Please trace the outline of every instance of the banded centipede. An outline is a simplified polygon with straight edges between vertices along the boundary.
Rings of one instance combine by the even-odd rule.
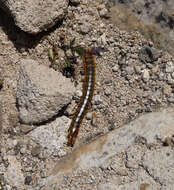
[[[83,58],[84,76],[83,89],[83,93],[79,103],[76,111],[72,119],[72,121],[68,130],[68,137],[67,135],[68,141],[68,146],[73,146],[75,142],[79,131],[80,125],[87,111],[89,105],[92,99],[94,91],[95,81],[95,73],[96,67],[94,57],[92,51],[89,49],[85,50],[84,49]]]

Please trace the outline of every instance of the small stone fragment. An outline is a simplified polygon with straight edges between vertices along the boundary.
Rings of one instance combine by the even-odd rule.
[[[149,71],[146,69],[145,68],[142,72],[142,78],[144,82],[148,82],[150,77]]]
[[[173,73],[174,71],[174,63],[171,61],[170,61],[166,63],[166,73]]]
[[[15,186],[19,189],[21,189],[22,185],[23,187],[24,181],[24,177],[22,172],[22,168],[20,162],[13,156],[8,156],[8,159],[9,165],[7,169],[7,172],[3,175],[5,176],[7,180],[10,185]]]
[[[41,150],[41,147],[40,146],[37,146],[33,147],[33,148],[31,152],[32,155],[35,156],[39,155]]]
[[[101,104],[102,103],[102,99],[101,99],[100,95],[95,95],[94,98],[94,104],[97,105]]]
[[[26,176],[25,179],[25,185],[29,185],[31,183],[32,179],[32,177],[30,176]]]
[[[115,72],[117,72],[119,68],[118,64],[117,66],[116,64],[113,68],[112,66],[112,71]]]

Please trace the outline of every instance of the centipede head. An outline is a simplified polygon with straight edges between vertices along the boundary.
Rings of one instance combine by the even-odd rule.
[[[68,137],[67,135],[68,140],[67,145],[73,147],[75,143],[79,130],[79,127],[78,127],[71,125],[68,131]]]

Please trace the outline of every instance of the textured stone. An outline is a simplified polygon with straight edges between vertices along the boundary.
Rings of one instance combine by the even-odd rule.
[[[167,73],[171,73],[174,72],[174,63],[171,61],[170,61],[166,63],[166,71]]]
[[[142,72],[142,78],[144,82],[145,82],[149,81],[150,75],[149,76],[149,71],[146,69],[145,68]]]
[[[40,123],[48,120],[57,114],[64,106],[68,104],[74,92],[74,88],[70,80],[70,79],[63,77],[61,73],[55,71],[45,66],[39,64],[35,61],[31,60],[22,60],[21,63],[17,88],[17,99],[19,111],[19,117],[22,122],[27,124]]]
[[[20,162],[18,162],[14,156],[8,156],[8,159],[9,165],[7,169],[7,172],[4,174],[6,179],[10,185],[15,186],[20,189],[21,189],[21,188],[24,184],[24,177],[22,172],[22,168],[20,164]]]
[[[63,19],[67,10],[68,5],[68,1],[66,0],[49,0],[45,1],[25,0],[16,1],[12,0],[8,0],[4,1],[5,0],[0,0],[0,6],[12,16],[14,20],[16,25],[24,31],[32,34],[36,34],[41,31],[46,30],[54,25],[59,21]]]
[[[144,157],[143,166],[147,171],[147,172],[159,183],[163,185],[161,186],[168,187],[167,189],[169,189],[174,186],[174,180],[173,182],[174,176],[174,161],[173,156],[174,158],[174,152],[171,147],[162,147],[164,148],[155,151],[149,150]]]
[[[63,145],[66,144],[67,138],[66,140],[67,132],[68,128],[70,124],[70,120],[64,116],[62,117],[57,119],[49,124],[40,126],[30,132],[29,136],[31,139],[33,141],[39,145],[40,146],[39,150],[40,153],[40,149],[44,150],[46,154],[46,155],[51,156],[49,155],[54,154],[54,156],[62,156],[66,153],[62,150]],[[34,151],[34,154],[39,151],[32,150],[32,154]]]
[[[174,108],[168,108],[168,109],[154,113],[147,114],[128,124],[113,131],[97,139],[89,144],[83,146],[76,150],[63,161],[65,162],[59,162],[53,166],[53,167],[49,172],[50,176],[44,181],[44,186],[43,190],[49,189],[50,184],[61,183],[62,173],[64,176],[67,172],[71,172],[78,168],[85,170],[94,167],[102,167],[109,159],[126,150],[128,162],[130,167],[137,168],[141,165],[142,160],[145,153],[140,147],[136,145],[139,141],[140,144],[147,143],[147,144],[158,143],[156,138],[157,134],[164,136],[171,136],[174,132],[173,126],[174,120]],[[140,173],[137,169],[138,181],[133,181],[133,185],[130,183],[118,186],[119,187],[115,189],[127,189],[127,187],[131,186],[131,190],[138,189],[142,183],[150,184],[151,189],[160,189],[160,184],[159,186],[158,180],[154,179],[146,172],[146,168],[149,168],[149,172],[153,173],[154,176],[161,176],[162,181],[160,182],[167,184],[167,180],[169,183],[169,188],[173,182],[173,170],[169,171],[167,169],[168,175],[163,177],[164,168],[168,168],[173,167],[173,162],[171,158],[173,154],[172,149],[170,148],[165,150],[163,154],[161,149],[161,151],[155,150],[149,152],[145,158],[143,166]],[[104,187],[109,185],[108,189],[113,189],[114,185],[114,181],[110,184],[103,185]],[[169,158],[165,158],[165,157],[167,153],[169,154]],[[129,149],[127,148],[131,146],[135,146],[133,148]],[[136,155],[138,151],[138,155],[133,157],[134,152]],[[151,164],[151,162],[155,157],[155,160]],[[155,154],[154,158],[151,154]],[[128,153],[130,149],[132,152]],[[101,185],[99,189],[103,188]],[[160,156],[162,153],[163,157]],[[112,162],[111,163],[111,169],[112,167]],[[157,164],[153,164],[155,162]]]

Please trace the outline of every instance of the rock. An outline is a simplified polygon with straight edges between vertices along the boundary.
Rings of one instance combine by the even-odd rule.
[[[156,47],[161,48],[165,51],[171,52],[169,53],[173,55],[174,55],[173,50],[173,39],[174,31],[173,33],[174,21],[174,14],[173,16],[174,5],[173,0],[166,0],[168,1],[160,0],[155,0],[151,1],[143,0],[142,1],[138,0],[114,0],[112,1],[108,1],[108,5],[109,3],[112,10],[113,9],[111,12],[112,22],[113,22],[118,26],[127,30],[135,30],[141,32],[145,37],[154,42]],[[117,6],[112,6],[114,5],[111,3],[113,3]]]
[[[21,122],[27,124],[41,123],[48,120],[57,114],[63,107],[69,103],[72,96],[75,90],[72,84],[69,79],[62,76],[62,74],[55,71],[45,66],[39,64],[33,60],[22,60],[21,62],[17,87],[17,98],[19,113],[19,117]]]
[[[94,98],[94,103],[95,105],[99,105],[103,103],[103,102],[100,95],[95,95]]]
[[[116,65],[112,67],[112,71],[115,72],[117,72],[119,70],[119,66],[117,65]]]
[[[98,7],[100,17],[106,18],[110,18],[109,17],[108,11],[103,4],[100,4],[102,5]]]
[[[75,6],[80,4],[80,0],[70,0],[71,4]]]
[[[136,73],[139,74],[141,73],[141,67],[136,65],[134,68]]]
[[[26,176],[25,179],[25,184],[28,185],[31,183],[32,179],[32,177],[30,176]]]
[[[100,137],[94,141],[77,149],[70,155],[66,157],[63,162],[61,161],[57,162],[48,172],[50,176],[44,181],[44,186],[41,190],[46,190],[50,189],[51,185],[57,183],[57,187],[61,184],[64,176],[71,172],[76,170],[80,168],[84,171],[94,167],[96,171],[99,166],[101,168],[109,162],[110,167],[114,169],[116,167],[112,166],[114,163],[112,159],[117,158],[122,152],[126,151],[127,157],[126,155],[127,164],[135,169],[136,174],[138,177],[138,184],[137,181],[137,177],[135,177],[132,183],[132,177],[128,184],[115,184],[115,179],[111,180],[111,183],[107,183],[107,189],[113,189],[114,185],[117,185],[118,189],[129,189],[126,187],[130,186],[132,190],[136,187],[146,183],[150,185],[151,189],[160,189],[159,183],[171,189],[172,185],[174,185],[173,179],[174,171],[172,167],[173,163],[173,159],[172,158],[174,153],[171,147],[167,148],[165,147],[160,150],[156,149],[149,150],[145,145],[157,143],[156,135],[165,136],[171,136],[174,132],[173,126],[174,118],[174,107],[157,112],[144,115],[128,124]],[[117,164],[118,168],[117,167],[118,173],[124,169],[121,165]],[[106,186],[101,184],[99,190]],[[153,174],[154,178],[150,176]],[[162,175],[165,173],[167,175]],[[126,175],[126,172],[123,173]]]
[[[112,93],[111,89],[108,87],[106,87],[104,91],[104,92],[106,96],[110,96]]]
[[[67,132],[70,124],[70,120],[64,116],[60,118],[58,118],[54,121],[46,125],[43,125],[38,127],[29,133],[28,135],[31,139],[33,142],[37,143],[37,146],[33,148],[32,153],[35,156],[39,154],[41,150],[42,151],[45,151],[46,155],[49,156],[52,154],[54,154],[54,156],[61,156],[65,155],[65,153],[62,148],[63,148],[63,145],[66,144],[67,140],[66,135],[67,137]]]
[[[80,32],[83,34],[88,34],[91,29],[91,27],[89,23],[85,23],[79,27]]]
[[[105,46],[107,44],[106,35],[107,34],[103,33],[98,40],[98,44],[101,45]]]
[[[162,184],[162,189],[172,189],[174,185],[173,177],[174,175],[174,167],[172,167],[174,164],[174,159],[173,161],[174,153],[171,149],[171,147],[163,147],[162,149],[154,151],[150,150],[148,151],[144,157],[143,166],[153,179],[159,183]]]
[[[173,73],[174,71],[174,63],[171,61],[170,61],[166,63],[166,73]]]
[[[78,90],[75,92],[75,97],[76,95],[79,99],[81,97],[83,93],[82,90]]]
[[[155,49],[150,47],[146,45],[142,47],[139,52],[139,59],[144,63],[152,62],[156,60],[157,60],[160,55],[160,52]]]
[[[68,1],[64,0],[50,0],[39,2],[40,1],[30,0],[15,1],[9,0],[3,1],[5,0],[0,0],[0,7],[2,7],[6,12],[12,16],[16,25],[22,30],[31,34],[36,34],[42,31],[46,30],[54,25],[59,21],[61,21],[64,17],[68,7]]]
[[[135,145],[131,147],[129,147],[126,151],[126,167],[136,169],[138,169],[139,165],[144,154],[144,152],[143,148],[139,145]]]
[[[174,71],[171,75],[172,79],[174,79]]]
[[[92,120],[93,116],[92,114],[94,114],[92,112],[88,112],[86,115],[86,119],[88,120]]]
[[[144,69],[142,72],[142,78],[144,82],[148,82],[150,77],[149,72],[147,69]]]
[[[4,175],[7,181],[11,186],[15,186],[19,189],[21,189],[21,188],[24,184],[24,177],[22,172],[22,168],[18,160],[13,156],[8,156],[8,159],[9,165],[7,169],[7,173],[6,171]]]

